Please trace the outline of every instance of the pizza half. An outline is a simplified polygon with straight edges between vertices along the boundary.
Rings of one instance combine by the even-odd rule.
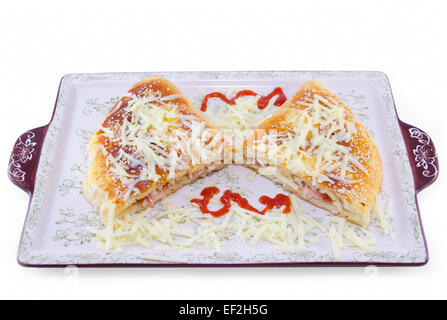
[[[247,165],[255,170],[280,184],[303,199],[361,226],[368,226],[370,219],[370,213],[382,183],[382,163],[376,144],[364,126],[356,117],[352,111],[318,81],[313,80],[307,82],[268,119],[266,119],[246,141],[247,157]]]
[[[223,167],[221,156],[223,149],[223,143],[217,132],[175,85],[162,77],[152,76],[133,86],[111,109],[99,128],[91,138],[89,145],[88,173],[83,185],[84,195],[99,210],[103,222],[112,221],[114,217],[131,212],[139,212],[159,201],[182,186]]]

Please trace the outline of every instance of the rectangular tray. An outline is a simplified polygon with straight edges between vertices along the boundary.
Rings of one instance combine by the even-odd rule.
[[[416,194],[435,180],[438,174],[438,162],[432,141],[425,132],[398,119],[388,79],[384,73],[369,71],[354,72],[344,71],[331,72],[311,71],[269,71],[265,72],[182,72],[148,73],[69,74],[62,78],[52,118],[48,125],[28,131],[19,137],[13,149],[9,164],[9,177],[18,186],[30,194],[30,202],[18,251],[18,262],[24,266],[65,266],[69,265],[86,266],[300,266],[323,265],[424,265],[428,260],[428,252],[419,212]],[[254,247],[238,241],[232,241],[220,251],[201,249],[186,252],[162,252],[136,247],[129,247],[120,252],[103,252],[96,249],[96,242],[87,231],[88,226],[97,226],[99,222],[97,214],[83,196],[81,185],[86,169],[86,146],[92,133],[98,126],[111,106],[136,82],[152,74],[158,74],[174,82],[186,96],[194,99],[199,96],[199,90],[234,87],[251,89],[260,93],[266,93],[276,86],[282,86],[288,98],[308,79],[318,79],[352,109],[373,136],[379,148],[383,163],[384,180],[382,189],[394,202],[395,217],[392,226],[395,231],[395,240],[384,236],[376,229],[377,245],[373,251],[363,251],[358,249],[344,250],[340,258],[335,258],[328,242],[310,246],[309,251],[301,252],[276,251],[270,244],[260,243]],[[278,186],[260,176],[251,182],[246,179],[247,168],[239,166],[231,166],[204,179],[216,179],[222,188],[240,186],[252,191],[253,200],[261,194],[278,192]],[[170,202],[185,203],[188,195],[200,193],[199,185],[193,184],[185,187],[167,198]],[[301,201],[304,210],[313,210],[315,215],[324,215],[325,211]]]

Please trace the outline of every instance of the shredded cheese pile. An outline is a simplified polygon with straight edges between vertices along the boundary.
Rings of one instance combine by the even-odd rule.
[[[352,117],[337,101],[314,94],[313,99],[309,97],[299,103],[295,116],[287,120],[286,127],[291,128],[291,132],[277,131],[271,130],[259,140],[255,142],[257,155],[266,155],[264,159],[267,164],[283,165],[290,171],[312,177],[312,184],[327,182],[331,184],[336,180],[346,183],[355,183],[352,174],[360,170],[366,173],[366,170],[355,155],[351,152],[351,148],[347,146],[357,131]],[[309,166],[309,159],[316,159],[313,164]]]
[[[124,247],[135,245],[147,248],[156,242],[155,250],[173,250],[177,251],[190,250],[197,246],[203,246],[208,249],[217,250],[222,249],[226,241],[235,238],[254,246],[261,241],[265,241],[274,245],[275,249],[285,251],[307,251],[310,245],[319,243],[319,239],[316,234],[320,234],[330,242],[335,257],[338,258],[344,249],[355,248],[366,250],[372,249],[376,242],[374,236],[367,230],[352,224],[341,218],[334,216],[328,216],[328,223],[327,227],[302,211],[296,196],[290,194],[292,206],[290,214],[283,214],[279,209],[274,209],[262,215],[240,208],[235,202],[228,213],[219,219],[203,214],[194,206],[179,208],[164,208],[163,213],[159,215],[154,208],[150,208],[140,213],[128,214],[113,221],[111,234],[106,230],[91,230],[96,236],[100,250],[120,250]]]
[[[363,250],[371,250],[376,243],[376,239],[370,232],[363,228],[351,224],[344,219],[336,216],[329,217],[330,225],[327,231],[327,235],[331,242],[334,254],[337,257],[339,257],[342,250],[346,248],[348,244]]]
[[[254,129],[273,113],[279,107],[274,105],[275,98],[271,99],[268,105],[263,109],[259,109],[257,103],[261,95],[256,96],[244,96],[235,100],[235,105],[229,105],[219,99],[210,99],[208,102],[208,106],[205,112],[206,116],[216,128],[227,129],[233,129],[241,130]],[[228,89],[217,91],[229,97],[234,95],[240,90],[236,88],[230,88]],[[199,106],[205,95],[204,93],[195,103]]]

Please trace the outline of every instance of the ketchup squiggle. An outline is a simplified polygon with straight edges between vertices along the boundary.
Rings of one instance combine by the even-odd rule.
[[[278,208],[285,207],[281,213],[288,214],[291,209],[291,201],[288,195],[281,194],[277,194],[273,199],[265,195],[259,198],[259,202],[265,205],[264,209],[260,211],[251,205],[246,198],[242,197],[239,193],[235,193],[230,190],[226,190],[219,200],[223,205],[223,207],[215,211],[211,211],[208,206],[211,199],[221,191],[216,187],[208,187],[203,189],[201,193],[202,199],[192,199],[191,202],[197,204],[202,213],[206,214],[210,214],[215,217],[220,217],[228,213],[231,207],[231,202],[235,202],[242,208],[263,215],[268,211],[275,207]]]

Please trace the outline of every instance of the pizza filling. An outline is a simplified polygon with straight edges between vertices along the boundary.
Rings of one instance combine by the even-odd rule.
[[[213,171],[218,170],[224,167],[224,164],[211,164],[213,165],[201,167],[197,170],[172,181],[168,183],[163,186],[157,191],[138,201],[142,201],[142,206],[145,207],[151,206],[155,203],[161,200],[171,193],[171,191],[176,190],[181,186],[193,182],[199,178],[204,176]]]
[[[301,186],[300,187],[303,191],[304,192],[323,202],[328,204],[332,204],[334,202],[333,201],[326,193],[322,192],[318,189],[316,190],[304,182],[301,182]]]

